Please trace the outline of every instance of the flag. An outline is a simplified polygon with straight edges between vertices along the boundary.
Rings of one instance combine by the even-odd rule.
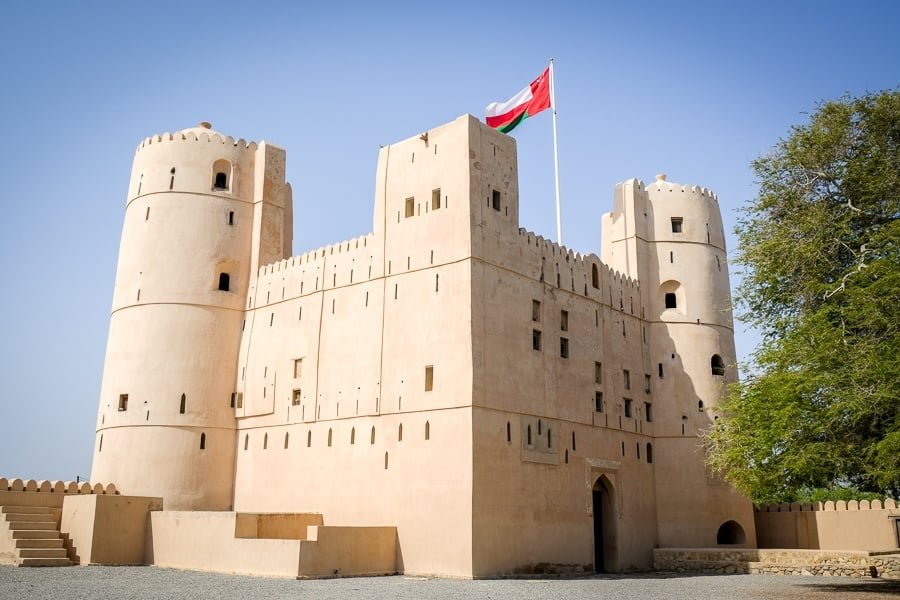
[[[523,120],[551,107],[550,69],[549,67],[527,87],[520,91],[508,101],[491,103],[486,108],[486,122],[488,126],[499,130],[504,133],[508,133],[518,125]]]

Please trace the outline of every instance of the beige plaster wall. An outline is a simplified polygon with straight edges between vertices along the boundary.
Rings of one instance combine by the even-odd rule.
[[[60,531],[64,535],[70,559],[79,564],[124,565],[137,565],[145,563],[145,550],[150,511],[162,511],[162,499],[128,496],[89,495],[85,496],[67,496],[63,502]]]
[[[774,505],[758,510],[754,513],[760,548],[793,548],[804,549],[881,551],[899,548],[896,523],[900,516],[900,510],[892,500],[886,501],[863,501],[818,503],[814,505]]]
[[[306,539],[309,540],[301,545],[299,571],[302,578],[334,577],[346,575],[384,575],[397,573],[397,533],[394,527],[329,527],[316,526],[310,527]]]

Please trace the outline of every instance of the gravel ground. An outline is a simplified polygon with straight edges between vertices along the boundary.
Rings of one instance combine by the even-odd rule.
[[[464,580],[424,578],[402,576],[301,581],[226,575],[149,567],[105,567],[21,568],[0,566],[0,598],[21,600],[118,599],[288,599],[328,599],[359,600],[380,598],[421,599],[429,598],[479,600],[508,598],[521,599],[585,600],[590,599],[742,600],[759,599],[813,600],[817,599],[896,600],[900,597],[900,581],[842,579],[830,577],[802,577],[751,575],[717,576],[685,576],[670,574],[589,577],[572,579]]]

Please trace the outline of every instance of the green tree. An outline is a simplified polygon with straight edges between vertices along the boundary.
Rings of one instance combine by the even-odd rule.
[[[759,195],[743,207],[736,233],[740,242],[736,260],[744,276],[736,294],[741,319],[760,329],[763,338],[743,382],[734,386],[721,406],[722,416],[705,437],[708,463],[756,502],[794,501],[816,488],[845,488],[895,495],[900,491],[900,198],[900,90],[821,103],[806,124],[796,126],[771,152],[752,163],[759,185]]]

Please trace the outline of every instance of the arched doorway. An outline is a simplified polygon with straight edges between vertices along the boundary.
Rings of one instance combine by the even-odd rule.
[[[733,520],[729,520],[722,524],[718,530],[717,535],[717,545],[741,545],[746,543],[746,535],[740,524]]]
[[[617,566],[616,527],[616,510],[614,489],[609,479],[605,476],[601,476],[595,482],[592,493],[593,499],[594,562],[596,572],[608,572],[615,571]]]

